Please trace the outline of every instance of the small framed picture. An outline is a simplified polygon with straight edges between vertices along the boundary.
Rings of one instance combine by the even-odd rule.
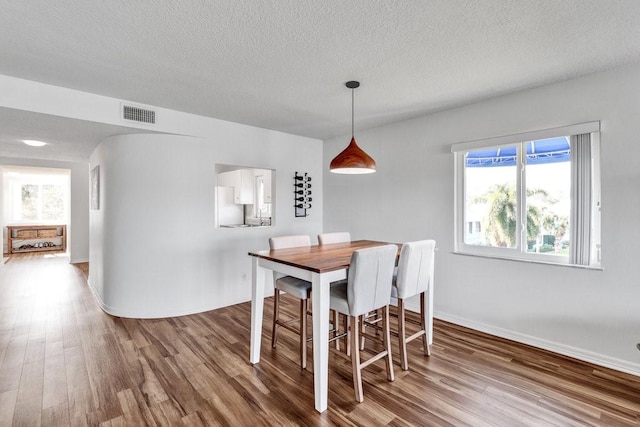
[[[90,208],[93,210],[100,210],[100,174],[99,165],[94,167],[91,171],[90,176]]]

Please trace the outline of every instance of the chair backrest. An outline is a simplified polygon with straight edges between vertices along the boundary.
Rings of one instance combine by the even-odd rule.
[[[349,315],[354,316],[362,315],[378,308],[386,306],[390,303],[390,299],[394,268],[398,249],[396,245],[386,245],[353,251],[348,273],[347,298],[349,309]]]
[[[398,297],[404,299],[419,294],[428,290],[433,280],[434,268],[434,262],[435,240],[424,240],[422,241],[410,242],[403,244],[398,265],[396,284],[398,292]]]
[[[286,235],[288,236],[270,237],[269,240],[270,249],[280,249],[296,247],[300,247],[311,246],[310,236],[306,235]]]
[[[269,238],[269,243],[270,249],[281,249],[297,247],[306,247],[311,246],[311,240],[309,235],[288,235],[284,236],[273,237]],[[284,274],[280,273],[274,271],[273,276],[274,284],[277,279],[285,276]]]
[[[323,233],[318,235],[318,241],[320,245],[327,244],[338,243],[351,242],[351,237],[349,232],[333,232],[331,233]]]

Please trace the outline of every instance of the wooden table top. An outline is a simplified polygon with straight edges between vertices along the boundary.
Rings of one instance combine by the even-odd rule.
[[[341,243],[320,245],[271,250],[265,250],[253,252],[249,252],[249,255],[277,262],[317,273],[321,273],[343,269],[349,266],[352,254],[355,250],[385,245],[390,243],[377,241],[363,240]],[[401,245],[397,245],[399,249],[400,250]]]

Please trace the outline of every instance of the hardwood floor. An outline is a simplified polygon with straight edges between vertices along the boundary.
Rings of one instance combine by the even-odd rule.
[[[249,365],[250,302],[196,315],[152,320],[114,318],[101,311],[85,281],[87,264],[72,266],[63,254],[13,256],[0,270],[0,426],[77,425],[234,425],[360,425],[579,426],[640,426],[640,379],[442,322],[436,320],[435,339],[431,357],[422,356],[419,341],[409,345],[409,372],[398,368],[397,344],[394,348],[396,381],[387,383],[382,360],[363,371],[365,401],[359,405],[353,398],[350,362],[335,354],[330,355],[329,410],[319,415],[314,409],[312,374],[299,368],[297,336],[283,330],[276,350],[269,346],[272,299],[266,300],[261,363]],[[297,310],[297,300],[282,297],[282,313],[293,315]]]

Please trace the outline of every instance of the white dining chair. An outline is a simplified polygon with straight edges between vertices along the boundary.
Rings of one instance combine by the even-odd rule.
[[[332,232],[330,233],[326,233],[318,234],[318,239],[319,245],[322,245],[338,243],[346,243],[351,242],[351,237],[349,232]],[[337,312],[332,309],[330,315],[333,325],[332,333],[333,331],[333,341],[335,341],[335,348],[340,350],[340,340],[338,339],[340,335],[338,329],[339,316]],[[339,285],[342,281],[332,282],[331,286]],[[347,321],[345,316],[344,327],[346,331],[348,328]],[[349,347],[347,344],[346,348],[349,353]]]
[[[390,339],[389,318],[389,307],[394,267],[398,249],[396,245],[386,245],[353,251],[348,272],[347,282],[331,287],[330,292],[330,308],[349,317],[350,326],[347,332],[347,338],[350,342],[353,377],[355,396],[358,402],[363,402],[362,369],[381,358],[385,359],[388,380],[393,382],[394,378]],[[365,361],[361,363],[359,340],[360,326],[363,316],[369,312],[380,308],[382,312],[382,339],[384,350],[376,354]],[[381,339],[373,335],[367,338]]]
[[[329,233],[323,233],[318,235],[318,241],[320,245],[338,243],[343,243],[351,241],[351,237],[349,232],[333,232]]]
[[[394,276],[391,297],[397,298],[398,326],[397,334],[399,339],[400,361],[402,370],[408,370],[407,343],[421,336],[425,355],[430,356],[430,350],[427,333],[428,321],[425,320],[428,315],[430,320],[434,314],[425,306],[425,298],[427,293],[433,285],[434,269],[434,254],[436,242],[432,240],[422,240],[424,241],[409,242],[402,245],[397,272]],[[416,295],[420,295],[420,330],[407,338],[406,334],[405,299]]]
[[[308,339],[307,330],[307,318],[311,288],[311,283],[307,281],[280,273],[274,271],[273,276],[275,289],[274,292],[274,307],[272,331],[272,348],[276,347],[278,335],[278,330],[280,326],[297,333],[300,335],[300,348],[301,368],[306,370],[307,362],[307,343]],[[283,321],[279,318],[280,304],[280,292],[282,291],[300,299],[299,322],[299,327],[297,331],[288,324],[297,319],[287,321]],[[306,235],[289,235],[287,236],[273,237],[269,239],[269,244],[271,249],[280,249],[296,247],[306,247],[311,246],[310,236]]]

